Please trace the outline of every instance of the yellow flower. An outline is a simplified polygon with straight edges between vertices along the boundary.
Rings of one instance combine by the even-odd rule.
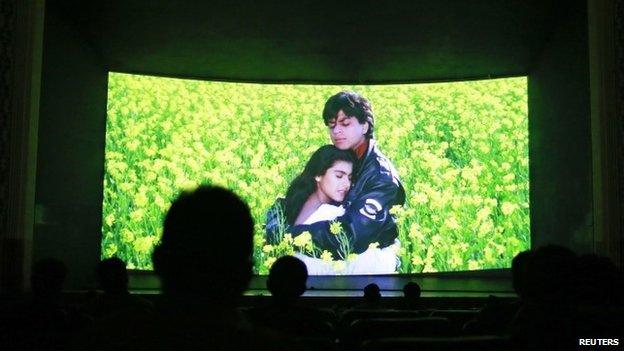
[[[486,262],[492,263],[496,262],[496,258],[494,250],[489,246],[488,246],[484,248],[484,257]]]
[[[144,192],[139,192],[134,198],[134,200],[135,204],[139,207],[144,207],[146,206],[148,202],[148,198]]]
[[[489,198],[484,200],[486,201],[485,202],[491,206],[493,207],[497,206],[498,202],[497,199]]]
[[[156,195],[154,198],[154,202],[159,209],[164,212],[170,207],[170,203],[166,201],[160,196]]]
[[[270,268],[276,260],[276,258],[274,257],[270,257],[265,260],[264,265],[268,268]]]
[[[507,183],[508,183],[514,180],[515,178],[515,174],[511,173],[508,174],[503,177],[503,181]]]
[[[286,233],[288,234],[285,234],[282,240],[284,242],[287,244],[289,244],[293,243],[293,239],[291,234],[290,233]]]
[[[418,229],[413,228],[413,226],[411,226],[408,235],[409,238],[414,239],[423,240],[424,236],[420,230]]]
[[[147,172],[146,172],[145,176],[144,176],[146,180],[150,182],[155,180],[157,178],[157,174],[155,172],[149,171]]]
[[[322,254],[320,256],[321,259],[326,262],[331,262],[333,260],[333,256],[332,256],[331,252],[327,251],[328,250],[323,250]]]
[[[511,191],[512,192],[517,190],[518,189],[518,185],[516,184],[510,184],[504,187],[504,189],[508,191]]]
[[[401,215],[403,211],[403,207],[400,205],[395,205],[390,208],[389,213],[395,216],[397,216]]]
[[[131,151],[135,151],[138,147],[139,145],[139,141],[136,139],[133,140],[127,143],[127,149]]]
[[[502,245],[495,244],[495,248],[497,253],[499,254],[497,255],[503,255],[505,252],[505,247],[506,246]]]
[[[460,172],[456,169],[448,169],[442,176],[442,178],[447,182],[452,182],[456,180]]]
[[[151,237],[142,237],[144,238],[139,238],[133,243],[133,247],[136,252],[145,254],[150,252],[152,248],[153,238]]]
[[[375,249],[379,247],[379,243],[377,242],[373,242],[369,244],[368,249]]]
[[[352,261],[358,258],[358,254],[352,253],[347,256],[347,261]]]
[[[125,228],[121,230],[121,240],[124,242],[128,243],[133,241],[134,239],[134,233],[132,233],[129,229]]]
[[[262,252],[268,253],[273,250],[273,246],[271,245],[264,245],[262,249],[264,251]]]
[[[119,152],[109,151],[110,152],[106,152],[106,158],[111,160],[116,159],[121,159],[123,158],[123,154]]]
[[[424,263],[424,262],[420,256],[414,255],[411,262],[412,262],[413,265],[423,265]]]
[[[454,216],[450,216],[452,217],[446,219],[444,224],[445,224],[446,227],[452,230],[456,230],[461,228],[457,220]]]
[[[342,231],[342,228],[340,223],[336,221],[332,221],[330,225],[330,231],[332,234],[337,235]]]
[[[437,272],[437,268],[436,270],[432,265],[428,264],[423,268],[423,272]]]
[[[190,192],[194,191],[198,186],[197,182],[192,180],[185,180],[181,182],[181,186],[180,187],[183,191]]]
[[[502,211],[504,215],[510,215],[514,210],[518,208],[518,206],[517,205],[510,202],[503,202],[501,206],[501,211]]]
[[[151,146],[151,147],[146,148],[145,151],[146,156],[151,157],[152,157],[156,154],[157,150],[155,146]]]
[[[428,200],[428,196],[424,193],[417,193],[412,196],[412,201],[415,203],[419,204],[423,204],[427,202]]]
[[[312,238],[310,233],[307,231],[305,231],[301,233],[301,234],[294,238],[293,245],[298,247],[302,247],[311,242]]]
[[[477,180],[476,174],[474,170],[470,168],[463,168],[461,172],[461,177],[467,181],[474,182],[478,181]]]
[[[138,221],[142,219],[144,214],[144,210],[142,209],[138,209],[130,213],[130,218],[134,221]]]
[[[135,171],[133,170],[129,170],[131,171],[127,172],[127,176],[128,178],[131,182],[136,183],[137,179],[137,176]]]
[[[263,235],[259,235],[255,234],[253,238],[253,242],[254,246],[262,246],[265,242],[264,236]]]
[[[120,189],[124,192],[130,192],[130,191],[132,188],[132,184],[128,183],[121,183],[119,186]]]
[[[109,214],[109,215],[105,217],[105,222],[109,227],[112,226],[115,220],[115,218],[114,214]]]
[[[492,220],[488,219],[480,226],[477,235],[478,237],[482,237],[486,234],[490,233],[494,230],[494,226]]]
[[[104,257],[108,257],[107,258],[114,256],[118,249],[116,245],[113,243],[109,244],[104,248]]]
[[[448,260],[448,264],[453,268],[459,267],[463,262],[460,256],[456,254],[453,254],[451,258]]]
[[[431,239],[433,246],[438,246],[440,243],[442,239],[442,237],[440,235],[436,234]]]
[[[471,259],[471,260],[468,261],[468,269],[471,270],[476,270],[480,269],[480,264],[476,261]]]
[[[488,207],[483,207],[482,209],[477,212],[477,221],[480,222],[481,222],[488,217],[491,213],[491,209]]]

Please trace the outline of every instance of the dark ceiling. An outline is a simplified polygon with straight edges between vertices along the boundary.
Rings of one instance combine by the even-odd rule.
[[[83,40],[95,50],[108,70],[169,76],[240,81],[288,82],[367,83],[452,80],[508,76],[527,74],[547,43],[562,9],[552,0],[507,1],[503,0],[353,1],[221,1],[57,0],[48,0],[48,11],[55,11],[81,35]]]

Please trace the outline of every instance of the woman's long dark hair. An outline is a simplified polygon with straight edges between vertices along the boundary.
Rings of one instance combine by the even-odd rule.
[[[285,218],[288,224],[293,225],[301,210],[305,202],[309,197],[317,188],[315,177],[324,175],[327,170],[333,166],[336,161],[344,161],[354,164],[356,159],[355,153],[351,150],[341,150],[332,145],[324,145],[314,152],[305,166],[303,172],[292,181],[289,186],[286,194],[284,210]]]

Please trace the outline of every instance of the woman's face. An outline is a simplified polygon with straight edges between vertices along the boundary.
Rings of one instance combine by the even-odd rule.
[[[325,174],[315,177],[317,184],[317,193],[321,202],[326,203],[333,202],[343,202],[349,190],[351,184],[352,168],[352,163],[338,160],[331,167],[326,170]]]

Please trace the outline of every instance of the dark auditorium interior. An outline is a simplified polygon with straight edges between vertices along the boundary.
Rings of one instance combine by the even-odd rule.
[[[597,345],[622,349],[624,325],[623,283],[624,243],[624,0],[504,0],[278,1],[2,0],[0,12],[0,349],[70,349],[91,347],[105,331],[118,332],[110,322],[110,310],[122,306],[115,318],[128,317],[121,325],[130,326],[136,317],[159,316],[162,305],[181,323],[176,330],[187,339],[178,348],[210,349],[409,350],[591,349]],[[209,81],[305,84],[388,84],[444,82],[527,76],[528,102],[531,255],[513,262],[536,274],[517,279],[511,269],[391,275],[309,276],[304,291],[281,303],[267,286],[267,276],[252,276],[240,297],[224,299],[190,291],[177,297],[162,289],[154,271],[125,270],[122,262],[101,262],[102,210],[108,79],[109,71]],[[254,327],[266,328],[271,332],[250,332],[248,342],[211,341],[215,330],[204,335],[198,321],[208,320],[212,328],[230,328],[229,307]],[[19,308],[33,309],[52,301],[63,301],[62,327],[53,322],[61,309],[36,314],[41,333],[25,330],[25,318],[6,317]],[[100,289],[103,274],[122,274],[112,298]],[[177,339],[155,339],[139,348],[169,349]],[[404,285],[417,281],[419,297],[404,298]],[[374,283],[382,297],[368,301],[362,293]],[[25,307],[19,304],[31,297],[43,299]],[[134,347],[102,343],[97,348]],[[162,321],[156,321],[155,332],[164,332]],[[120,333],[120,341],[134,336]]]

